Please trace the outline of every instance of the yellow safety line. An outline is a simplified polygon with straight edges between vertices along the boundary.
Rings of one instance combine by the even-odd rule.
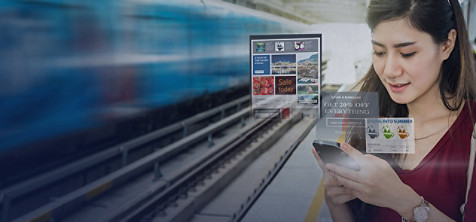
[[[51,214],[52,212],[50,211],[48,211],[30,220],[29,222],[47,222],[51,220]]]
[[[111,188],[111,181],[108,181],[94,188],[88,192],[87,191],[86,198],[87,200],[91,200],[91,199],[108,190]]]
[[[306,215],[304,222],[316,222],[318,218],[319,214],[321,210],[322,203],[324,199],[324,185],[323,187],[324,178],[322,178],[320,184],[318,188],[311,204]]]

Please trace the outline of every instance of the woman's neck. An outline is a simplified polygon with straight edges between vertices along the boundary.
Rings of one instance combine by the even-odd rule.
[[[415,101],[409,104],[407,104],[408,111],[409,113],[409,117],[414,117],[412,118],[418,119],[419,122],[424,122],[431,119],[438,118],[445,116],[445,117],[449,116],[451,112],[444,104],[440,96],[439,98],[429,99],[425,100]]]
[[[408,112],[410,117],[412,117],[419,122],[422,123],[436,118],[447,117],[452,113],[445,105],[441,97],[438,84],[434,84],[434,86],[421,96],[410,103],[407,104]]]

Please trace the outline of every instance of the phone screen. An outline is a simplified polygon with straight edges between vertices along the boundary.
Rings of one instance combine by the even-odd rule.
[[[323,140],[314,140],[313,145],[320,157],[323,161],[325,163],[332,163],[341,166],[349,168],[357,171],[360,170],[360,166],[350,157],[343,151],[340,148],[340,144],[336,142]]]

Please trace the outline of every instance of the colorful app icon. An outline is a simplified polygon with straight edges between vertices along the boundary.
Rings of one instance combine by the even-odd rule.
[[[295,51],[303,51],[304,49],[304,42],[302,41],[298,41],[300,42],[294,42],[294,45]]]
[[[259,42],[257,43],[256,44],[256,52],[264,52],[266,51],[265,44],[264,42]]]

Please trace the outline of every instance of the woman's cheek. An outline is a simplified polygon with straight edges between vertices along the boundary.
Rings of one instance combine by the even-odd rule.
[[[376,73],[380,76],[383,71],[382,72],[383,68],[383,64],[382,61],[378,61],[381,59],[373,59],[373,66]]]

